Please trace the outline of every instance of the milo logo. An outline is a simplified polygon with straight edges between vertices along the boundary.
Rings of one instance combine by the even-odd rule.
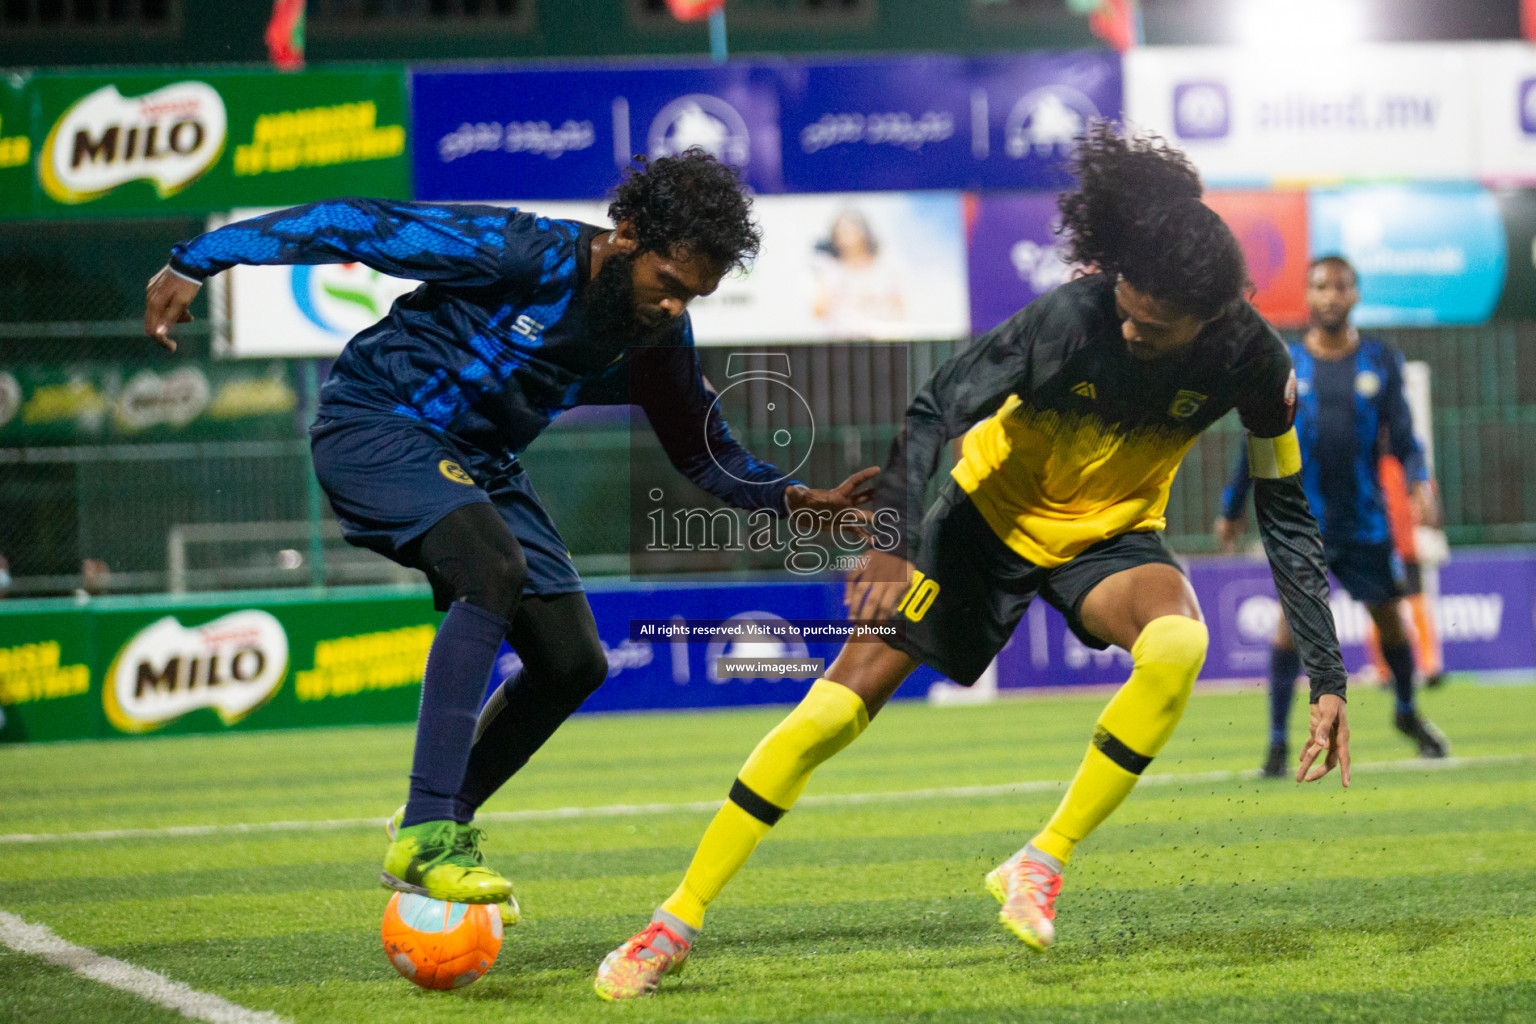
[[[234,724],[258,708],[275,692],[288,670],[289,644],[284,628],[271,614],[258,610],[242,610],[194,627],[184,627],[174,616],[166,616],[140,631],[123,647],[108,670],[102,695],[107,716],[114,726],[124,732],[147,732],[199,708],[212,708],[226,725]]]
[[[113,84],[101,87],[72,104],[52,127],[39,157],[39,176],[45,192],[57,202],[75,204],[91,201],[132,180],[152,180],[161,198],[171,196],[192,184],[214,164],[224,149],[227,133],[227,114],[220,94],[205,82],[189,81],[170,85],[138,97],[124,97]]]

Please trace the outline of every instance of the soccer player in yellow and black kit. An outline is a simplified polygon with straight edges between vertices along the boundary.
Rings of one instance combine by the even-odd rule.
[[[1248,284],[1241,250],[1226,225],[1200,201],[1202,183],[1184,156],[1155,138],[1122,136],[1111,124],[1092,125],[1076,154],[1079,187],[1059,200],[1071,258],[1093,270],[1034,302],[939,369],[918,393],[876,491],[875,505],[901,514],[918,507],[947,441],[964,435],[963,455],[917,533],[915,565],[877,551],[847,585],[852,618],[906,623],[901,641],[849,643],[797,707],[753,751],[707,830],[681,884],[642,931],[607,956],[595,980],[597,994],[610,999],[644,995],[682,966],[703,923],[704,910],[798,797],[816,767],[855,739],[919,661],[970,685],[992,660],[1037,594],[1061,611],[1079,638],[1094,648],[1119,645],[1133,655],[1133,672],[1099,717],[1087,754],[1054,816],[1029,842],[986,877],[1005,927],[1040,951],[1054,942],[1054,902],[1072,850],[1119,805],[1175,729],[1207,651],[1207,631],[1191,586],[1159,538],[1172,477],[1199,433],[1234,407],[1246,427],[1261,530],[1279,593],[1312,685],[1311,733],[1295,777],[1316,780],[1338,764],[1345,786],[1350,774],[1344,672],[1329,606],[1321,539],[1303,492],[1294,419],[1295,381],[1286,347],[1243,297]]]

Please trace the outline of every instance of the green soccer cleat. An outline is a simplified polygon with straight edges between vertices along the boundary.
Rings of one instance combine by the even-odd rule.
[[[516,898],[509,890],[505,901],[497,904],[503,927],[513,927],[520,922],[520,908]],[[402,827],[405,809],[405,805],[401,805],[394,814],[385,823],[386,833],[393,844]],[[459,825],[460,830],[471,830],[467,842],[472,845],[473,855],[478,863],[483,864],[483,858],[478,849],[479,838],[483,833],[466,825]],[[391,885],[386,880],[384,885]]]
[[[479,830],[450,821],[432,821],[398,829],[385,857],[381,882],[386,887],[452,903],[501,903],[511,898],[511,885],[505,878],[484,866],[478,848]]]

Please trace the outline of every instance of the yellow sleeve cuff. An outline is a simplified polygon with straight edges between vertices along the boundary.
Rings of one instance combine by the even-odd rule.
[[[1299,473],[1301,469],[1301,458],[1298,438],[1294,426],[1284,434],[1273,438],[1261,438],[1250,435],[1247,440],[1251,477],[1258,479],[1279,479]]]

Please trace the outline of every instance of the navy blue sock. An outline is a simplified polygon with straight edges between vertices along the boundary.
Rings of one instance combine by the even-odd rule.
[[[1413,653],[1410,646],[1405,644],[1393,647],[1383,646],[1381,652],[1391,672],[1398,713],[1409,714],[1415,712],[1414,690],[1413,679],[1415,668]]]
[[[1271,744],[1285,743],[1288,735],[1288,716],[1292,702],[1295,681],[1301,669],[1300,657],[1295,648],[1283,648],[1273,645],[1270,652],[1269,675],[1269,689],[1271,720]]]
[[[461,786],[469,758],[481,699],[508,623],[499,616],[464,601],[455,601],[448,610],[430,648],[422,690],[408,799],[402,826],[454,818],[454,797]]]

